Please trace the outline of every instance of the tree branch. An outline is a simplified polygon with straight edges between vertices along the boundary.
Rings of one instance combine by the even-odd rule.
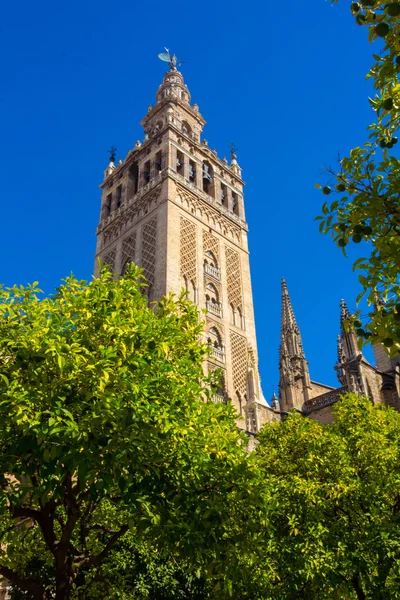
[[[9,581],[17,586],[23,590],[32,593],[35,600],[46,600],[46,596],[47,598],[45,587],[43,586],[37,581],[32,577],[23,577],[11,569],[5,566],[0,565],[0,574],[4,577]]]
[[[128,529],[128,525],[124,525],[118,530],[120,531],[115,532],[109,541],[103,549],[97,556],[91,557],[87,557],[82,561],[78,564],[78,568],[95,565],[93,566],[99,565],[121,537],[125,534]]]

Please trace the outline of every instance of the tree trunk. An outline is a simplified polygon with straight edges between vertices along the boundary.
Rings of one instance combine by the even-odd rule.
[[[366,600],[366,596],[363,590],[362,589],[360,582],[360,577],[358,573],[354,575],[353,574],[352,582],[354,590],[357,596],[358,600]]]
[[[64,554],[56,557],[56,593],[55,600],[69,600],[71,591],[72,581],[72,572],[70,560]]]

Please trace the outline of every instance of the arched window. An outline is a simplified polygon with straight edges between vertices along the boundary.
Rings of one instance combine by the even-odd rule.
[[[128,173],[129,176],[127,189],[128,193],[128,198],[130,199],[131,198],[137,193],[138,189],[138,166],[137,162],[133,162],[129,168]]]
[[[207,251],[205,254],[207,258],[206,257],[205,263],[206,263],[215,268],[218,268],[217,260],[216,260],[215,256],[211,251]]]
[[[183,122],[182,120],[182,132],[186,135],[190,137],[192,137],[192,129],[185,119]]]
[[[236,311],[233,305],[234,304],[230,304],[230,322],[235,325],[236,323]]]
[[[214,197],[214,176],[213,169],[209,162],[205,161],[204,160],[202,169],[203,191],[210,195],[210,196]]]
[[[160,118],[160,121],[159,119],[154,127],[152,134],[155,135],[162,129],[163,125],[163,121]]]
[[[108,194],[104,202],[102,209],[102,218],[106,218],[110,215],[111,211],[112,203],[112,194]]]
[[[219,296],[218,291],[215,286],[211,283],[208,283],[206,287],[206,293],[210,301],[214,303],[219,303]]]
[[[225,362],[225,355],[222,337],[219,331],[216,327],[211,327],[208,332],[207,342],[209,347],[210,356],[215,359],[221,362]]]
[[[238,216],[240,216],[240,210],[238,196],[235,192],[232,192],[232,211]]]
[[[177,153],[176,166],[176,170],[178,174],[183,175],[184,175],[184,165],[185,159],[184,154],[180,151],[178,149]]]

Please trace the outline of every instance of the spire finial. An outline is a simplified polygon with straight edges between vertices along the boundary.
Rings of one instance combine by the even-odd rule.
[[[116,155],[117,149],[113,144],[108,151],[108,152],[110,156],[110,163],[114,164],[116,159]]]
[[[237,156],[237,151],[238,149],[236,145],[232,142],[229,146],[231,159],[232,161],[236,160]]]
[[[170,53],[169,49],[165,47],[166,53],[162,53],[158,54],[158,58],[163,61],[168,63],[172,71],[176,71],[177,69],[177,62],[181,63],[186,62],[182,60],[178,60],[176,55]]]

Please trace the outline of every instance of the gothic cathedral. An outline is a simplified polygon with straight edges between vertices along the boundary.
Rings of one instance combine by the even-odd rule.
[[[116,273],[123,273],[129,263],[134,262],[143,268],[148,284],[146,291],[150,302],[170,292],[179,294],[184,287],[192,301],[207,312],[205,316],[205,336],[210,348],[207,366],[209,370],[221,369],[221,385],[213,398],[215,402],[232,402],[241,417],[238,425],[254,435],[265,422],[278,420],[291,409],[296,409],[313,418],[329,422],[331,418],[331,406],[345,390],[368,394],[376,402],[398,405],[398,378],[395,365],[380,347],[376,349],[377,367],[372,367],[358,350],[355,333],[346,333],[343,323],[348,315],[347,307],[342,303],[342,329],[339,341],[339,356],[336,368],[341,385],[338,389],[311,381],[298,326],[296,322],[285,282],[282,286],[282,328],[279,367],[280,371],[279,399],[274,394],[270,406],[263,397],[259,381],[256,337],[250,274],[242,174],[233,150],[229,161],[220,158],[201,136],[205,122],[196,103],[190,104],[191,96],[174,61],[157,92],[155,106],[151,105],[141,123],[145,133],[144,142],[136,142],[135,146],[117,165],[113,154],[104,175],[100,222],[97,229],[96,274],[98,257]]]

